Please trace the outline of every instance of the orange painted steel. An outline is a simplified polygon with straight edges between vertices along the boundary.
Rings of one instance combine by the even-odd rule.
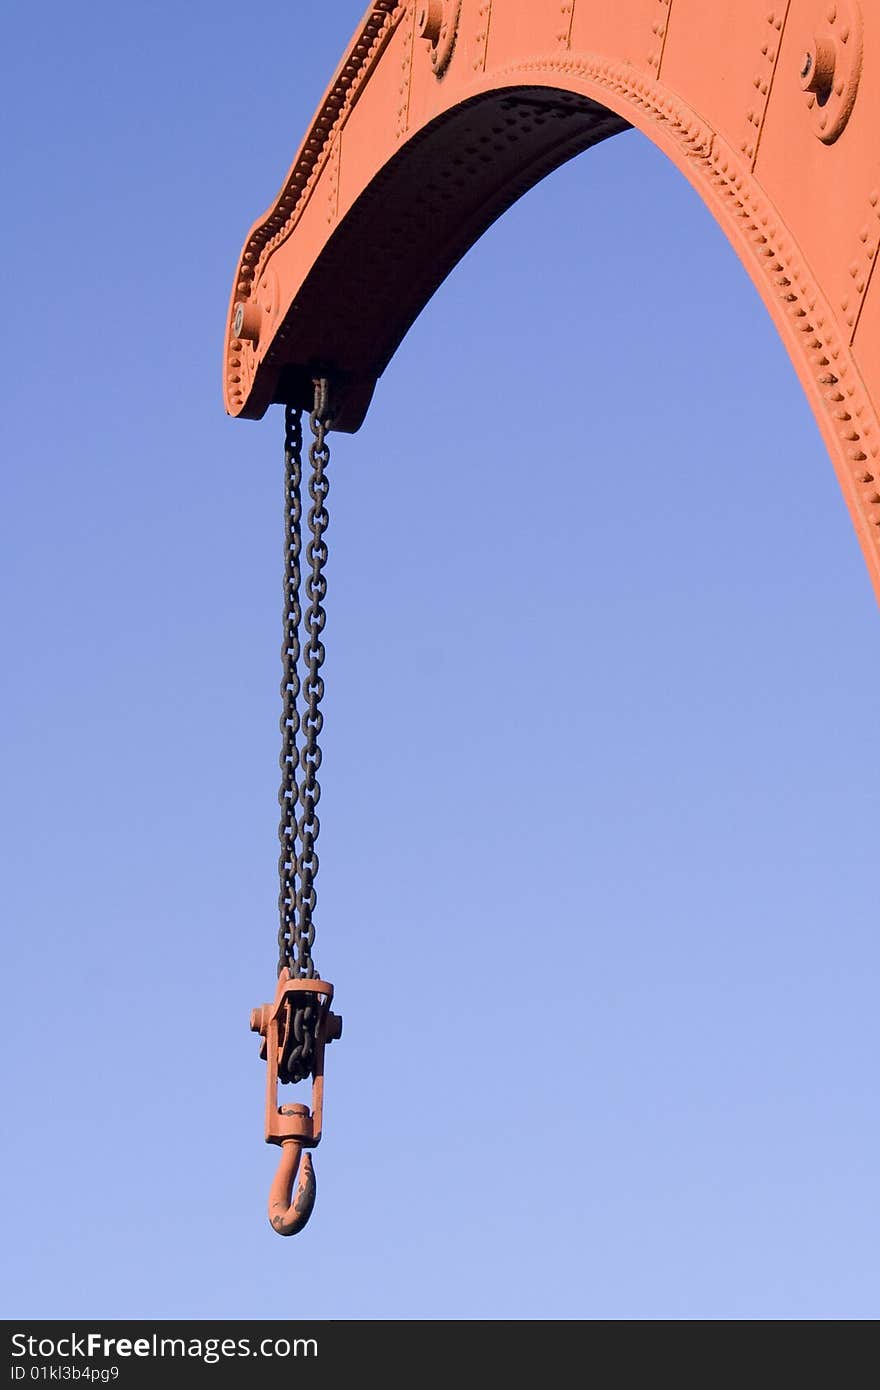
[[[269,1222],[280,1235],[290,1236],[303,1229],[314,1208],[316,1185],[311,1158],[305,1151],[320,1144],[323,1126],[324,1056],[326,1045],[342,1036],[342,1019],[330,1011],[334,986],[319,979],[293,978],[286,968],[280,973],[274,1002],[252,1010],[251,1031],[261,1034],[260,1056],[267,1061],[265,1134],[266,1142],[281,1146],[282,1155],[269,1198]],[[300,1104],[278,1105],[279,1068],[286,1050],[292,1044],[292,1022],[295,1006],[314,1003],[320,1012],[315,1039],[315,1058],[312,1071],[312,1108]],[[298,1177],[295,1198],[292,1187]]]
[[[599,141],[635,125],[663,150],[703,198],[750,273],[796,367],[827,445],[880,599],[880,277],[875,273],[880,227],[880,5],[873,0],[492,0],[375,0],[360,25],[271,210],[251,228],[235,277],[225,345],[225,403],[230,414],[258,419],[273,401],[308,406],[314,374],[332,374],[340,400],[334,427],[353,432],[362,422],[378,379],[416,316],[463,254],[511,203],[558,165]]]

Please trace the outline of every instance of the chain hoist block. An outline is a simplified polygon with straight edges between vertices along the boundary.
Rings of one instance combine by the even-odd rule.
[[[251,1010],[250,1030],[261,1035],[260,1055],[266,1062],[265,1138],[267,1143],[282,1146],[282,1157],[269,1198],[269,1221],[278,1234],[291,1235],[304,1228],[314,1205],[316,1187],[312,1162],[302,1151],[317,1147],[322,1137],[324,1089],[324,1057],[326,1046],[342,1036],[342,1018],[330,1010],[334,990],[332,984],[321,980],[292,978],[286,969],[281,972],[274,1001]],[[278,1093],[294,1038],[294,1019],[304,1006],[315,1012],[314,1048],[311,1107],[301,1104],[278,1105]],[[292,1199],[293,1183],[299,1176],[296,1198]]]

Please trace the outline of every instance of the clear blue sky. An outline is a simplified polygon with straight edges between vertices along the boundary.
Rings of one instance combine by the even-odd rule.
[[[274,984],[281,414],[256,424],[225,419],[220,392],[222,335],[232,273],[246,229],[271,200],[362,9],[361,0],[263,4],[256,19],[229,2],[76,7],[51,3],[11,10],[5,23],[6,92],[3,577],[4,1220],[2,1306],[5,1317],[869,1318],[878,1312],[877,869],[880,614],[816,424],[755,291],[698,197],[641,135],[629,133],[576,160],[532,193],[484,238],[431,303],[386,374],[363,432],[337,441],[332,462],[331,555],[317,964],[336,985],[346,1036],[330,1053],[317,1211],[304,1236],[278,1240],[263,1213],[277,1154],[262,1143],[263,1072],[247,1017]]]

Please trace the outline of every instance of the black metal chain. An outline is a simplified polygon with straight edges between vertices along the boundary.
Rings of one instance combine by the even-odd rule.
[[[328,555],[325,533],[330,521],[326,505],[330,485],[325,471],[331,457],[326,438],[329,427],[327,381],[316,382],[315,404],[310,423],[314,438],[310,448],[311,475],[309,482],[310,508],[308,522],[311,536],[306,554],[311,568],[306,587],[310,607],[305,617],[306,641],[304,655],[307,669],[303,685],[305,708],[302,721],[304,744],[300,754],[299,818],[297,832],[300,848],[297,866],[300,892],[299,953],[300,974],[312,979],[315,974],[311,953],[315,934],[313,915],[317,899],[315,884],[319,863],[315,847],[320,831],[320,822],[316,812],[321,793],[317,775],[323,759],[318,741],[323,728],[323,714],[319,707],[324,693],[324,682],[320,672],[326,655],[322,637],[327,617],[323,605],[327,592],[326,566]]]
[[[324,724],[320,705],[325,685],[320,673],[325,654],[322,638],[325,622],[327,544],[325,534],[329,521],[326,503],[330,485],[325,471],[331,455],[325,438],[330,430],[328,382],[323,379],[315,382],[315,401],[310,421],[313,438],[309,453],[311,463],[308,560],[310,568],[306,588],[309,606],[305,621],[305,679],[300,681],[302,613],[301,602],[302,500],[301,496],[303,432],[300,412],[296,407],[286,406],[284,502],[285,510],[284,634],[282,648],[282,732],[279,843],[279,974],[286,967],[294,978],[316,978],[312,954],[315,937],[316,879],[319,863],[315,846],[321,829],[317,811],[321,791],[317,776],[322,760],[318,740]],[[279,1080],[297,1082],[308,1076],[312,1067],[318,1009],[307,1005],[294,1011],[292,1032],[279,1073]],[[303,747],[298,752],[298,734],[303,730]],[[300,716],[300,691],[306,708]]]
[[[298,801],[298,761],[297,737],[300,727],[298,700],[300,689],[299,669],[301,616],[300,593],[302,443],[303,435],[300,412],[288,405],[285,418],[283,634],[281,695],[282,711],[280,722],[282,745],[280,757],[281,781],[278,798],[281,812],[279,827],[279,890],[278,974],[290,964],[294,957],[298,923],[296,870],[297,857],[296,820]]]

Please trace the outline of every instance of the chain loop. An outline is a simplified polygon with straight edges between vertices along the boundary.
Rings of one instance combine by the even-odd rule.
[[[285,461],[285,548],[283,669],[281,730],[282,734],[279,842],[279,973],[287,967],[292,977],[313,979],[317,973],[311,956],[315,938],[316,879],[319,863],[316,847],[321,825],[317,812],[321,791],[317,775],[321,765],[320,737],[323,727],[322,699],[325,685],[320,673],[326,655],[322,637],[325,625],[326,573],[329,481],[326,474],[330,453],[326,438],[330,428],[328,381],[315,381],[315,402],[309,419],[313,438],[310,448],[308,575],[306,589],[309,606],[304,625],[300,598],[302,535],[302,423],[298,409],[286,406]],[[278,1079],[297,1082],[311,1074],[319,1009],[310,1005],[293,1011],[290,1042]],[[302,683],[299,671],[301,655],[306,667]],[[305,649],[301,653],[300,632],[304,631]],[[300,731],[303,735],[303,747],[297,751]]]

